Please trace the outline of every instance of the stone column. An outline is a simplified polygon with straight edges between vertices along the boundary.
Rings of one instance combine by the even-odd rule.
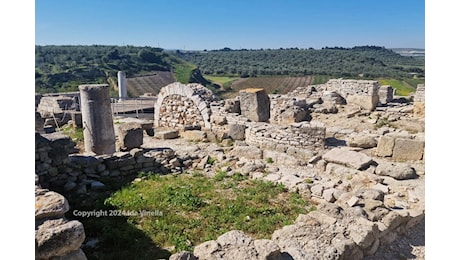
[[[114,130],[109,91],[109,86],[105,84],[100,85],[96,84],[89,85],[80,85],[79,87],[81,99],[81,105],[82,119],[85,149],[85,152],[94,153],[97,155],[104,154],[111,154],[115,152],[115,134]]]
[[[118,83],[119,97],[120,100],[123,100],[127,98],[127,85],[126,78],[125,74],[121,71],[118,71],[117,75],[118,79]]]

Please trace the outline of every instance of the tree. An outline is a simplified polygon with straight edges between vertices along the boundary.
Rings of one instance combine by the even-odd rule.
[[[151,63],[161,63],[162,61],[160,56],[159,56],[155,53],[149,50],[148,50],[143,49],[138,52],[138,56],[141,60],[142,62]]]

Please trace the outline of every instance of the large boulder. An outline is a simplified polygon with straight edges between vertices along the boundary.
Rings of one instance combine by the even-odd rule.
[[[69,221],[61,218],[59,219],[47,220],[37,227],[35,232],[36,254],[35,253],[36,259],[47,259],[54,256],[63,256],[79,249],[85,238],[84,228],[81,222],[73,220],[74,221]]]
[[[36,193],[35,200],[35,219],[50,218],[63,217],[65,213],[69,210],[69,205],[66,199],[61,195],[55,192],[51,191],[41,190],[45,192]]]

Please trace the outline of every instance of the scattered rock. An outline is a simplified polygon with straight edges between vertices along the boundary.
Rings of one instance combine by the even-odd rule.
[[[375,171],[375,174],[383,176],[388,176],[398,180],[403,180],[412,179],[417,177],[417,175],[413,167],[412,167],[408,164],[404,163],[388,162],[380,162]]]

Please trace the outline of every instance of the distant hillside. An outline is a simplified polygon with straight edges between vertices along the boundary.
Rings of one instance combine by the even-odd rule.
[[[147,75],[159,75],[160,79],[153,87],[162,82],[170,82],[172,77],[175,80],[185,83],[193,80],[193,72],[197,67],[188,63],[183,60],[164,51],[160,48],[125,46],[113,46],[93,45],[91,46],[35,46],[35,91],[39,93],[50,93],[57,92],[74,91],[78,89],[78,85],[83,84],[103,83],[116,84],[117,80],[117,72],[121,70],[125,72],[128,78]],[[165,78],[163,72],[166,72],[173,76]]]
[[[228,48],[210,51],[177,51],[176,55],[196,65],[205,75],[250,77],[272,75],[298,76],[321,75],[328,75],[332,77],[357,78],[373,78],[386,77],[390,78],[423,77],[425,72],[424,57],[409,57],[400,55],[391,50],[375,46],[361,46],[350,48],[335,47],[331,48],[327,47],[320,50],[314,49],[301,49],[295,48],[287,49],[233,50]]]

